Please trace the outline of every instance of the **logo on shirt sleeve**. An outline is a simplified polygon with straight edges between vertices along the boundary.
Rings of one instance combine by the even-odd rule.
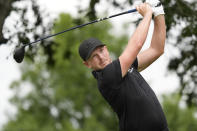
[[[131,69],[128,69],[128,73],[132,73],[133,72],[133,68],[129,68]]]

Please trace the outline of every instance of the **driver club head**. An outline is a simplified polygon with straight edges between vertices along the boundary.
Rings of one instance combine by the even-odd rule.
[[[22,47],[15,49],[13,58],[14,58],[17,63],[21,63],[23,61],[25,53],[25,46],[22,46]]]

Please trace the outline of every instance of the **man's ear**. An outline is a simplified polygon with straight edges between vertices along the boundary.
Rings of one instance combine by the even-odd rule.
[[[91,66],[87,61],[83,61],[83,64],[89,68],[91,68]]]

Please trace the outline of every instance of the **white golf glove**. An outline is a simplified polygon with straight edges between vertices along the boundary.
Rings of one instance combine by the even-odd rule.
[[[159,15],[164,15],[165,13],[162,5],[161,5],[157,7],[154,6],[156,6],[161,2],[158,0],[146,0],[146,3],[150,4],[150,5],[152,8],[154,16],[155,17]]]

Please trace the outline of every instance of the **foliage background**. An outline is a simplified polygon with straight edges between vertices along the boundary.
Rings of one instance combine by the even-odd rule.
[[[56,130],[81,131],[95,130],[102,131],[111,131],[118,130],[118,122],[114,113],[100,95],[96,87],[96,82],[91,75],[90,71],[82,65],[82,62],[78,55],[78,46],[80,42],[88,37],[96,37],[100,39],[106,44],[110,43],[108,47],[113,58],[117,57],[121,52],[130,37],[126,34],[118,35],[111,31],[114,27],[107,21],[106,21],[64,34],[42,42],[37,46],[28,48],[25,60],[20,66],[22,75],[20,80],[14,81],[10,88],[14,91],[14,96],[10,101],[16,106],[17,110],[16,116],[11,116],[9,121],[5,124],[2,130],[7,131],[31,130],[52,131]],[[166,114],[170,129],[174,131],[193,131],[197,130],[196,121],[197,87],[196,89],[197,79],[197,38],[197,8],[196,1],[172,0],[163,0],[162,2],[165,8],[166,15],[167,35],[167,39],[166,43],[174,46],[179,49],[179,56],[171,59],[169,63],[169,71],[176,73],[179,78],[180,86],[176,93],[163,96],[161,101]],[[0,0],[1,9],[6,6],[5,13],[0,14],[1,20],[0,24],[2,32],[0,35],[0,40],[2,44],[10,45],[14,43],[18,43],[25,44],[47,34],[56,33],[67,27],[71,27],[97,18],[96,5],[100,4],[101,0],[93,0],[89,1],[89,8],[85,9],[80,8],[80,3],[78,9],[78,16],[74,17],[69,14],[60,14],[56,20],[47,21],[43,19],[51,15],[41,9],[35,0]],[[14,11],[18,17],[14,26],[18,31],[13,31],[8,27],[3,27],[5,19]],[[114,7],[123,10],[128,5],[132,5],[134,1],[122,1],[110,0],[107,2]],[[29,90],[29,93],[23,95],[24,88]],[[179,34],[174,34],[174,30],[178,30]],[[31,13],[32,19],[27,18]],[[139,23],[136,20],[135,24]]]

